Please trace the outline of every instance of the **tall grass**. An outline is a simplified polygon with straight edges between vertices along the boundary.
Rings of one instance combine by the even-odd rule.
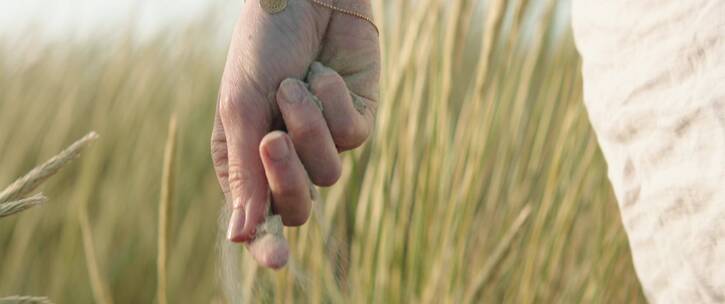
[[[165,145],[161,189],[159,204],[158,235],[157,242],[158,246],[157,253],[157,303],[164,304],[168,303],[167,296],[167,262],[168,249],[169,225],[171,209],[171,202],[173,199],[175,173],[174,168],[175,163],[177,127],[176,117],[172,114],[169,124],[168,138]]]
[[[632,269],[629,251],[606,175],[606,168],[583,109],[579,61],[568,28],[555,27],[563,12],[558,1],[448,0],[378,1],[374,1],[383,42],[383,90],[375,134],[364,147],[344,156],[345,171],[339,185],[323,190],[310,223],[303,228],[286,230],[293,254],[290,266],[279,273],[256,268],[246,254],[239,267],[238,293],[248,300],[271,302],[438,303],[490,302],[629,303],[644,301]],[[130,32],[80,41],[45,42],[0,40],[0,185],[6,183],[90,128],[105,136],[75,168],[62,172],[44,191],[63,204],[50,204],[0,222],[0,295],[42,294],[60,303],[93,303],[93,280],[86,271],[83,238],[91,238],[101,283],[108,286],[108,297],[116,303],[147,303],[157,299],[157,267],[158,205],[168,116],[177,112],[178,137],[171,212],[168,218],[165,293],[170,303],[225,302],[218,273],[215,243],[217,215],[223,201],[210,165],[208,139],[225,48],[214,40],[219,31],[213,17],[144,40]],[[77,216],[79,210],[87,210],[87,223]],[[87,224],[87,235],[78,229]]]

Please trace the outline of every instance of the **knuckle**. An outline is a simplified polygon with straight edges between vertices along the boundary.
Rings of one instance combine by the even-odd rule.
[[[212,162],[218,178],[221,180],[226,180],[228,177],[228,169],[227,165],[228,161],[228,155],[226,143],[226,140],[224,136],[217,136],[217,134],[213,134],[211,140],[210,151]]]
[[[242,124],[246,125],[255,124],[264,124],[268,123],[267,116],[271,114],[270,109],[267,104],[263,104],[251,102],[246,102],[242,101],[241,97],[235,97],[226,95],[222,95],[219,102],[218,109],[220,121],[226,124]]]
[[[226,137],[222,135],[217,134],[215,131],[212,135],[210,145],[210,151],[215,167],[222,164],[226,164],[227,156],[227,146]]]
[[[225,168],[226,170],[228,159],[228,155],[226,145],[212,144],[211,151],[212,161],[214,166],[217,170],[221,168]]]
[[[241,104],[238,99],[231,97],[233,96],[227,95],[221,95],[219,99],[219,112],[222,114],[226,114],[239,112],[241,105]]]

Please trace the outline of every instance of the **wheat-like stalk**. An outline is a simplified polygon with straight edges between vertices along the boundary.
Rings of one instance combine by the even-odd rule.
[[[14,182],[0,193],[0,218],[15,214],[47,202],[47,198],[41,193],[28,197],[24,197],[33,191],[51,176],[55,174],[65,165],[79,155],[82,148],[97,138],[98,136],[95,132],[91,132],[62,151],[43,164],[33,169],[28,173]]]
[[[0,204],[0,217],[3,217],[15,214],[36,206],[43,204],[47,202],[47,198],[41,193],[40,193],[33,196],[15,201]]]
[[[83,147],[98,138],[98,134],[93,131],[71,145],[70,146],[43,164],[35,168],[25,175],[17,180],[0,193],[0,204],[19,199],[36,189],[40,185],[51,176],[55,174],[65,165],[70,161],[78,157]]]
[[[45,297],[25,296],[10,296],[6,297],[0,298],[0,304],[52,304],[54,303]]]

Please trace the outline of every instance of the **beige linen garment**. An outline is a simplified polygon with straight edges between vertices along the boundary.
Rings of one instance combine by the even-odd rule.
[[[725,303],[725,0],[574,0],[572,17],[576,43],[583,60],[584,96],[589,115],[608,165],[609,176],[618,200],[622,218],[631,246],[635,267],[647,298],[653,303]]]

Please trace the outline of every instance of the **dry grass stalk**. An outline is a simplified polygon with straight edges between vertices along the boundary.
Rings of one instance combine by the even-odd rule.
[[[476,300],[476,296],[485,285],[504,256],[511,246],[513,240],[520,230],[520,229],[529,217],[531,210],[531,208],[528,204],[519,214],[510,228],[503,237],[486,263],[484,268],[474,280],[471,288],[468,289],[463,303],[474,303]]]
[[[88,216],[87,209],[84,203],[78,213],[80,226],[82,237],[85,256],[95,302],[102,304],[112,304],[113,302],[107,287],[101,276],[96,257],[93,241],[90,223]]]
[[[164,155],[161,190],[159,205],[158,238],[157,267],[157,298],[159,304],[167,304],[167,272],[166,268],[167,262],[168,233],[170,217],[170,205],[173,198],[174,174],[173,168],[175,159],[177,126],[176,120],[176,116],[172,115],[169,124],[168,135],[165,148]]]
[[[18,213],[36,206],[43,204],[47,202],[47,197],[40,193],[33,196],[15,201],[6,203],[0,204],[0,218]]]
[[[25,296],[10,296],[6,297],[0,298],[0,304],[52,304],[54,303],[45,297]]]
[[[79,156],[81,150],[86,145],[98,138],[97,133],[91,132],[43,164],[35,168],[25,175],[17,180],[0,193],[0,204],[21,198],[34,190],[48,178],[58,172],[65,164]]]

